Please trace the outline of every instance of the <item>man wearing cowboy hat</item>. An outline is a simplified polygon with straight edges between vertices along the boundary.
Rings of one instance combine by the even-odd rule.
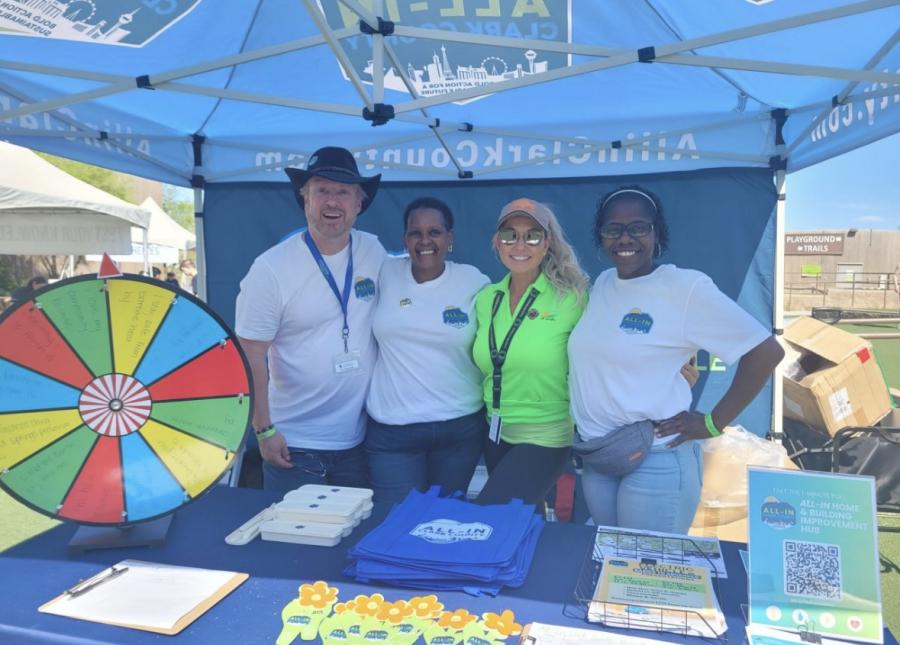
[[[287,238],[258,257],[242,282],[236,305],[236,332],[250,363],[254,386],[253,424],[263,460],[264,485],[266,489],[289,490],[309,482],[348,486],[367,486],[367,473],[363,442],[365,425],[364,402],[377,351],[371,328],[375,305],[377,276],[386,252],[374,235],[352,229],[359,214],[373,201],[381,176],[361,177],[352,154],[344,148],[324,147],[310,156],[306,169],[287,168],[296,198],[306,214],[308,230]]]

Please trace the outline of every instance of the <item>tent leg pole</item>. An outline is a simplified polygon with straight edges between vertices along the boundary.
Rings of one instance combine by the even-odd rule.
[[[142,230],[142,241],[143,249],[142,249],[144,269],[145,275],[153,278],[150,266],[149,251],[149,238],[148,229],[146,228]]]
[[[196,278],[197,295],[203,302],[207,302],[207,276],[205,252],[204,225],[203,211],[204,205],[204,194],[202,188],[196,187],[193,189],[194,195],[195,227],[196,241],[196,264],[198,272]]]
[[[776,174],[776,190],[778,197],[775,214],[775,234],[773,327],[777,336],[782,335],[784,327],[784,287],[785,277],[784,254],[786,195],[786,170],[778,170]],[[783,431],[783,369],[779,363],[773,374],[772,401],[772,422],[771,429],[773,437],[780,441]]]

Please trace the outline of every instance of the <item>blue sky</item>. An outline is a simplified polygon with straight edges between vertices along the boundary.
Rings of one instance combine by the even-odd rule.
[[[787,176],[786,231],[850,228],[900,230],[900,133],[844,154]]]

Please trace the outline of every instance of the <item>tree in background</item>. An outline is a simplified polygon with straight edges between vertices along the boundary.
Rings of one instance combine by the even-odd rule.
[[[191,194],[185,189],[167,184],[163,189],[163,201],[162,208],[168,214],[180,225],[187,230],[191,232],[195,232],[194,211],[194,205],[193,200],[184,196]]]
[[[121,174],[107,169],[43,153],[36,153],[50,163],[71,175],[93,186],[128,202],[134,202],[127,183]]]
[[[23,284],[33,276],[34,270],[32,260],[29,256],[0,255],[0,294],[10,294],[14,289]]]

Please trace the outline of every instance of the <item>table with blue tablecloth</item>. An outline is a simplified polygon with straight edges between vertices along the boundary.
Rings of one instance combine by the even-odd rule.
[[[385,517],[389,507],[376,504],[373,514],[336,547],[320,547],[256,540],[245,546],[227,546],[223,537],[282,496],[275,492],[217,487],[208,494],[176,513],[163,546],[154,548],[112,549],[71,556],[67,545],[77,526],[64,524],[0,555],[0,643],[159,643],[171,641],[190,643],[273,643],[281,629],[281,608],[296,595],[299,584],[322,579],[339,588],[341,600],[379,591],[389,600],[408,599],[417,592],[398,588],[365,586],[348,579],[341,573],[347,563],[346,550]],[[37,608],[80,580],[126,558],[170,564],[247,572],[252,577],[176,636],[167,636],[38,613]],[[518,623],[538,622],[597,629],[583,620],[584,613],[573,593],[594,535],[592,527],[549,522],[544,529],[526,583],[518,589],[505,589],[496,597],[475,597],[455,591],[437,594],[447,609],[465,608],[474,613],[513,609]],[[746,602],[746,577],[736,543],[722,543],[728,578],[719,582],[720,600],[729,625],[729,643],[744,643],[744,621],[740,604]],[[704,642],[672,635],[674,642]],[[885,643],[896,644],[896,640],[885,630]]]

